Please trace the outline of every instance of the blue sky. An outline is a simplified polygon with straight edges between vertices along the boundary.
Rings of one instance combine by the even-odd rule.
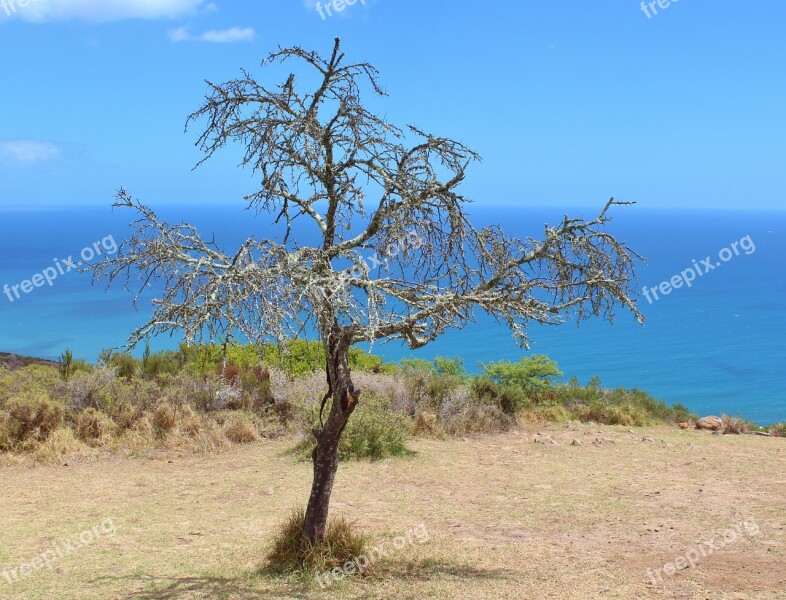
[[[0,50],[3,93],[0,97],[0,208],[46,205],[108,204],[121,185],[149,204],[238,201],[254,188],[250,175],[235,168],[235,155],[225,154],[194,173],[191,168],[199,157],[194,145],[196,130],[184,135],[185,117],[199,106],[209,80],[226,81],[246,68],[265,80],[258,62],[276,46],[300,45],[327,53],[338,35],[349,58],[377,65],[390,97],[372,103],[394,123],[413,123],[428,131],[460,139],[481,153],[485,161],[470,171],[464,192],[483,204],[598,206],[612,195],[650,207],[786,208],[786,3],[782,1],[681,0],[645,13],[637,0],[481,3],[468,1],[362,0],[323,20],[313,3],[300,0],[23,0],[0,5]]]

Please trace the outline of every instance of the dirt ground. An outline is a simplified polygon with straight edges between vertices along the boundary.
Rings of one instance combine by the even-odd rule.
[[[634,429],[583,425],[525,427],[509,434],[448,440],[414,440],[412,457],[384,461],[341,464],[331,514],[353,518],[385,555],[374,555],[373,573],[318,585],[264,574],[260,569],[274,527],[309,495],[310,465],[296,462],[287,452],[294,440],[257,443],[216,454],[183,457],[162,455],[146,459],[109,458],[65,465],[15,465],[0,467],[0,563],[0,599],[342,598],[583,599],[591,598],[786,599],[786,439],[720,435],[667,428]]]

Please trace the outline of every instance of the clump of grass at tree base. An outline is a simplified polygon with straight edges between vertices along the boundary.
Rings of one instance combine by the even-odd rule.
[[[306,512],[300,508],[294,510],[290,515],[278,528],[273,537],[272,549],[268,552],[266,570],[270,573],[284,575],[293,575],[309,578],[328,571],[336,567],[342,567],[348,562],[367,554],[367,538],[361,533],[357,532],[351,522],[341,517],[333,517],[329,519],[323,543],[313,545],[302,539],[302,529]]]

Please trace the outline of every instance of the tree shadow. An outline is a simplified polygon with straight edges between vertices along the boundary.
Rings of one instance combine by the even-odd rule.
[[[510,578],[515,578],[520,575],[513,570],[498,568],[493,569],[476,567],[470,564],[456,563],[428,558],[417,560],[382,562],[374,571],[375,575],[388,577],[413,582],[423,582],[443,577],[478,580],[498,580]]]
[[[138,586],[143,585],[151,589],[127,593],[121,597],[131,600],[180,600],[202,598],[234,600],[311,598],[319,593],[319,586],[287,579],[283,574],[261,569],[242,577],[199,576],[183,577],[158,577],[151,575],[123,576],[115,577],[107,576],[94,579],[91,583],[98,584],[108,581],[116,582],[121,581]],[[344,580],[345,584],[357,583],[373,586],[375,581],[390,579],[411,583],[427,582],[443,578],[475,580],[502,580],[517,577],[513,570],[478,568],[469,564],[462,564],[425,558],[420,560],[380,562],[366,575],[349,577]],[[270,587],[286,585],[288,590],[277,591]],[[261,585],[254,585],[254,579]]]
[[[153,589],[127,593],[123,598],[138,600],[179,600],[201,598],[242,600],[268,598],[292,599],[306,597],[303,593],[308,591],[308,587],[302,586],[283,592],[257,587],[249,583],[249,578],[240,577],[236,578],[215,576],[165,577],[158,577],[151,575],[137,575],[139,576],[102,577],[92,581],[98,584],[103,581],[124,581],[130,584],[144,585]]]

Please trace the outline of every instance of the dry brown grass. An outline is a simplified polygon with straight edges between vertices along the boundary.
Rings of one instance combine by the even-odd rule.
[[[112,457],[38,466],[29,459],[9,459],[0,471],[0,521],[3,525],[0,563],[15,566],[52,546],[55,540],[78,533],[110,517],[118,525],[118,533],[61,559],[52,571],[44,569],[10,586],[0,577],[0,598],[47,599],[124,598],[145,599],[358,598],[515,599],[783,599],[786,583],[786,440],[753,436],[720,436],[671,428],[564,426],[529,426],[505,434],[444,440],[414,440],[415,458],[341,464],[336,483],[332,515],[351,519],[367,534],[371,547],[386,542],[423,523],[431,540],[390,554],[368,577],[355,577],[324,590],[301,579],[269,576],[261,571],[275,532],[294,506],[306,502],[312,467],[287,455],[292,438],[234,447],[231,451],[179,458],[173,450],[135,461]],[[746,536],[656,586],[647,578],[647,568],[661,568],[702,541],[714,540],[743,519],[755,519],[761,530],[757,536]]]
[[[259,436],[252,420],[247,414],[239,413],[230,416],[224,426],[224,433],[229,441],[233,443],[240,444],[252,443],[259,440]]]

